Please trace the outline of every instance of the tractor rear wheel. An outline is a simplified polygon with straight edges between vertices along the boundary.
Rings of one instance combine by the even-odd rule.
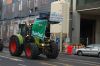
[[[23,46],[21,45],[17,36],[13,35],[10,39],[9,46],[9,50],[11,55],[14,56],[20,56],[22,54],[23,50]]]
[[[47,58],[56,59],[58,56],[59,52],[58,47],[54,41],[51,41],[50,44],[50,48],[48,49],[46,54]]]
[[[24,50],[25,48],[25,54],[28,59],[36,59],[39,54],[39,50],[37,46],[38,45],[36,45],[33,43],[26,43],[25,46]]]

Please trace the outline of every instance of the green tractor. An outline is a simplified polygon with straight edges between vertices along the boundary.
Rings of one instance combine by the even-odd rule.
[[[27,23],[23,24],[19,24],[19,33],[17,35],[13,35],[10,37],[9,48],[10,54],[13,56],[20,56],[23,52],[23,51],[25,52],[25,56],[30,59],[33,59],[39,57],[37,56],[41,54],[46,55],[47,58],[56,59],[59,53],[58,47],[56,43],[54,43],[56,42],[50,39],[50,34],[49,29],[50,29],[49,27],[50,23],[47,23],[49,22],[45,19],[40,20],[42,19],[36,19],[33,24],[25,24]]]

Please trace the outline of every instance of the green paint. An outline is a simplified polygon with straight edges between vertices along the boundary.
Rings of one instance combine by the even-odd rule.
[[[23,44],[23,37],[19,34],[17,34],[17,36],[21,45]]]
[[[40,39],[36,37],[37,38],[33,38],[35,39],[35,42],[38,46],[40,44],[39,41]]]

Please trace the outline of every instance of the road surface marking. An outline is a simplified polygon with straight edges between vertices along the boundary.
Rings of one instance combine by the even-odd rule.
[[[74,66],[69,64],[58,62],[54,62],[52,63],[60,64],[64,66]]]
[[[94,62],[83,60],[72,59],[66,58],[68,59],[62,58],[61,58],[57,60],[64,61],[72,62],[85,64],[91,65],[100,66],[100,63]]]
[[[56,66],[58,65],[48,63],[46,62],[41,62],[41,64],[49,66]]]
[[[73,59],[67,58],[67,59],[76,61],[80,61],[84,62],[91,63],[99,64],[100,66],[100,63],[96,62],[89,61],[83,60]],[[61,58],[64,59],[66,58]]]
[[[28,65],[21,64],[17,64],[20,66],[26,66]]]
[[[0,55],[0,57],[2,57],[8,59],[15,61],[24,61],[19,59],[9,57],[3,56]]]
[[[66,63],[64,63],[54,61],[50,63],[54,63],[52,64],[48,63],[50,62],[45,61],[40,63],[44,64],[42,63],[47,64],[48,64],[52,66],[62,65],[65,66],[74,66]]]

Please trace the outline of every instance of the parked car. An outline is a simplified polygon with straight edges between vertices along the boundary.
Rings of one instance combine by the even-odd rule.
[[[80,56],[85,55],[92,55],[100,57],[100,44],[92,44],[90,45],[89,45],[84,48],[77,49],[76,48],[75,53]]]
[[[0,41],[0,53],[3,49],[3,43],[1,38]]]

